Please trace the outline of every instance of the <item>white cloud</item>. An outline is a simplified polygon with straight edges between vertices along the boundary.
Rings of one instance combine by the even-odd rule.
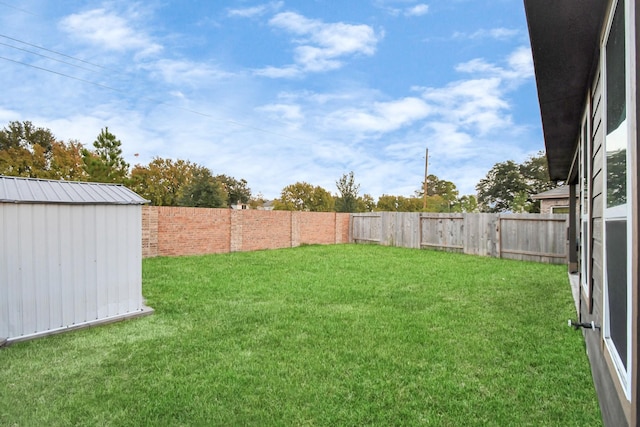
[[[292,66],[278,67],[269,66],[254,71],[255,75],[273,78],[291,78],[300,76],[302,74],[302,70],[299,67],[291,65]]]
[[[128,19],[104,8],[99,8],[79,13],[68,15],[59,22],[59,28],[79,40],[84,41],[110,51],[136,51],[138,55],[147,56],[158,52],[163,49],[161,45],[153,41],[151,37],[143,31],[136,30]]]
[[[428,116],[433,111],[423,100],[413,97],[408,97],[388,102],[375,102],[370,107],[354,108],[347,108],[334,112],[328,116],[328,123],[330,127],[348,130],[357,133],[385,133],[395,131],[403,127],[411,124]]]
[[[244,8],[228,9],[228,16],[233,17],[251,18],[252,17],[261,16],[267,13],[279,10],[283,7],[284,3],[283,1],[277,1],[251,7]]]
[[[474,73],[491,76],[496,76],[506,80],[511,80],[518,81],[532,77],[534,74],[533,63],[530,48],[522,46],[518,48],[510,54],[506,60],[506,68],[486,62],[486,60],[477,58],[464,63],[458,64],[455,69],[459,72]]]
[[[153,76],[159,76],[166,82],[175,85],[187,84],[193,86],[197,85],[201,86],[215,80],[231,77],[233,74],[219,69],[213,66],[192,61],[180,60],[162,59],[157,61],[145,64],[141,68],[151,71]]]
[[[512,70],[518,77],[522,79],[529,78],[534,76],[534,70],[532,56],[530,47],[520,47],[510,55],[508,59],[508,63]]]
[[[261,113],[265,113],[266,117],[270,120],[281,123],[287,126],[287,132],[298,129],[303,123],[305,118],[300,105],[295,104],[276,103],[270,104],[259,107],[255,110]]]
[[[256,71],[256,74],[271,77],[292,77],[309,72],[321,72],[333,70],[342,67],[344,58],[360,54],[369,56],[375,54],[376,46],[381,37],[369,25],[357,25],[342,23],[325,23],[319,20],[310,19],[294,12],[284,12],[276,15],[269,22],[271,26],[284,30],[298,37],[292,41],[298,45],[294,50],[294,64],[281,67],[267,67]]]
[[[508,40],[513,38],[519,35],[520,31],[515,29],[511,29],[500,27],[501,28],[485,29],[480,29],[476,31],[471,33],[459,32],[454,33],[453,37],[457,39],[483,39],[487,38],[497,40]]]
[[[428,13],[429,11],[429,6],[426,4],[419,4],[412,7],[408,8],[404,11],[405,16],[422,16]]]
[[[503,128],[511,124],[510,116],[506,114],[509,108],[509,104],[503,97],[503,81],[498,78],[487,78],[454,82],[442,88],[427,89],[422,96],[438,111],[441,118],[448,122],[453,123],[469,132],[477,132],[481,135]]]

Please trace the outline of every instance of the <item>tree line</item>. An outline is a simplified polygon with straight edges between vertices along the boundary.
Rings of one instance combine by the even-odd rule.
[[[157,206],[224,207],[250,202],[251,192],[246,180],[234,178],[223,174],[215,175],[208,168],[186,160],[175,160],[156,157],[147,165],[135,165],[132,169],[122,156],[121,141],[106,127],[101,130],[90,149],[77,140],[66,142],[58,140],[49,129],[34,126],[30,121],[21,122],[13,121],[0,131],[0,175],[59,180],[110,183],[125,185]]]
[[[101,130],[90,148],[75,139],[65,142],[58,140],[49,129],[34,126],[30,121],[13,121],[0,131],[0,174],[10,176],[124,184],[156,206],[229,207],[240,204],[258,207],[267,202],[261,195],[253,196],[247,181],[222,174],[215,175],[209,168],[187,160],[155,157],[146,165],[137,164],[131,168],[122,156],[121,141],[106,127]],[[384,194],[376,200],[369,194],[360,195],[360,186],[355,180],[354,172],[344,173],[336,182],[336,195],[323,188],[306,182],[298,182],[285,186],[273,204],[273,209],[325,212],[360,212],[383,211],[414,212],[539,212],[539,203],[532,200],[531,195],[553,188],[557,185],[549,180],[546,158],[542,152],[520,164],[510,160],[496,164],[476,186],[477,194],[460,196],[455,184],[431,174],[414,194],[408,197]]]

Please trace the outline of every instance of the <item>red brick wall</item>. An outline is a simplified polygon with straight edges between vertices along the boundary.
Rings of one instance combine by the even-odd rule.
[[[158,211],[156,207],[142,206],[142,257],[144,258],[156,256],[158,255]]]
[[[341,243],[342,241],[337,231],[341,229],[343,218],[346,214],[329,213],[321,215],[310,212],[293,212],[293,218],[296,223],[298,231],[297,244],[328,244]]]
[[[143,211],[143,242],[143,257],[189,255],[282,248],[297,246],[304,244],[329,244],[349,242],[349,214],[300,212],[190,208],[144,206]]]
[[[231,233],[230,210],[223,209],[190,208],[176,207],[150,207],[158,210],[158,255],[169,256],[230,252]]]
[[[292,212],[282,211],[269,211],[245,210],[233,212],[241,218],[242,226],[242,231],[241,235],[242,243],[239,247],[238,251],[249,251],[267,249],[283,248],[292,246],[292,224],[291,222]]]

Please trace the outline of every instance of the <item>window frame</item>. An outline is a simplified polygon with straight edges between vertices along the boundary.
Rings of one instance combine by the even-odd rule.
[[[583,117],[581,131],[581,140],[579,145],[580,199],[580,210],[579,214],[580,226],[580,285],[588,301],[591,297],[591,267],[590,269],[592,255],[591,244],[591,199],[592,184],[591,180],[592,168],[592,140],[591,97],[588,96]]]
[[[631,149],[632,126],[635,126],[635,113],[636,109],[631,92],[631,80],[635,72],[635,57],[630,53],[635,51],[633,8],[635,4],[635,0],[613,0],[602,44],[601,68],[603,75],[603,98],[604,102],[603,117],[604,130],[602,172],[604,201],[603,206],[603,237],[602,252],[603,275],[602,279],[603,287],[603,338],[605,346],[613,364],[626,398],[630,401],[631,395],[631,380],[633,372],[632,355],[632,275],[632,220],[633,193],[631,185],[630,157]],[[625,31],[624,37],[625,43],[625,88],[626,118],[620,126],[626,126],[626,199],[624,204],[608,207],[608,176],[607,145],[611,140],[608,127],[607,46],[615,15],[620,4],[624,6],[623,15]],[[626,271],[626,364],[622,359],[612,337],[610,321],[609,292],[607,242],[607,224],[613,221],[622,221],[626,221]]]

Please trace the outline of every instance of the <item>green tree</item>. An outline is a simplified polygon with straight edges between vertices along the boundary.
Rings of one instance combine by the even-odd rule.
[[[22,122],[14,121],[0,131],[0,174],[11,176],[17,176],[37,178],[46,177],[51,159],[52,147],[56,140],[50,130],[34,126],[31,122],[27,121]]]
[[[73,181],[84,181],[88,179],[84,166],[82,154],[83,145],[77,141],[70,141],[66,143],[60,141],[55,141],[52,145],[48,171],[46,171],[45,177],[51,179]]]
[[[474,195],[465,195],[460,197],[454,207],[453,212],[462,212],[471,213],[478,212],[479,210],[477,199]]]
[[[357,212],[373,212],[376,208],[376,202],[370,194],[365,194],[362,196],[357,198]]]
[[[528,199],[528,192],[521,191],[515,195],[511,204],[511,211],[514,213],[526,213],[532,211],[532,203]]]
[[[110,133],[107,126],[100,133],[93,144],[95,150],[82,149],[83,160],[89,180],[93,182],[118,183],[125,183],[128,175],[129,165],[122,156],[121,143],[114,134]]]
[[[186,188],[190,183],[193,176],[194,172],[199,166],[188,161],[179,159],[175,160],[156,157],[147,166],[137,165],[132,169],[130,177],[130,185],[133,190],[156,206],[178,206]]]
[[[226,202],[227,206],[232,206],[238,204],[238,203],[245,204],[249,203],[251,196],[251,191],[246,180],[242,179],[238,180],[223,174],[216,176],[216,180],[220,182],[226,194]]]
[[[319,186],[314,186],[305,182],[299,182],[289,185],[283,188],[280,198],[274,202],[274,210],[304,211],[321,212],[329,212],[334,210],[335,202],[333,196],[326,190]]]
[[[383,194],[383,195],[379,197],[376,208],[377,211],[394,212],[418,212],[422,210],[423,205],[423,201],[421,198],[390,195]]]
[[[523,211],[535,213],[539,211],[539,202],[534,202],[530,196],[557,187],[556,183],[550,181],[545,153],[540,152],[535,156],[530,156],[523,164],[518,164],[511,160],[495,164],[485,177],[475,186],[478,193],[478,201],[481,210],[485,212]]]
[[[511,210],[514,198],[519,193],[528,191],[528,186],[524,178],[521,174],[519,165],[510,160],[509,161],[498,163],[494,165],[485,178],[481,179],[476,188],[478,195],[478,202],[483,212],[503,212]]]
[[[17,122],[19,121],[12,121],[4,129],[0,131],[0,150],[4,150],[10,148],[31,148],[37,145],[41,146],[45,152],[50,151],[55,138],[50,130],[40,127],[36,127],[29,121]]]
[[[437,176],[431,174],[427,176],[427,211],[448,212],[453,210],[458,200],[459,191],[453,182],[439,179]],[[424,197],[424,180],[421,187],[421,188],[415,192],[417,197]],[[428,197],[439,196],[439,198],[433,199],[430,204]],[[429,204],[433,206],[437,206],[437,208],[429,208]]]
[[[358,208],[358,196],[360,185],[355,183],[354,172],[352,171],[348,174],[343,174],[341,178],[335,182],[338,190],[338,196],[335,200],[336,212],[356,212]]]
[[[189,183],[186,187],[179,201],[179,206],[196,207],[217,208],[225,206],[225,193],[219,181],[214,177],[209,169],[198,165],[193,171],[191,179]]]

